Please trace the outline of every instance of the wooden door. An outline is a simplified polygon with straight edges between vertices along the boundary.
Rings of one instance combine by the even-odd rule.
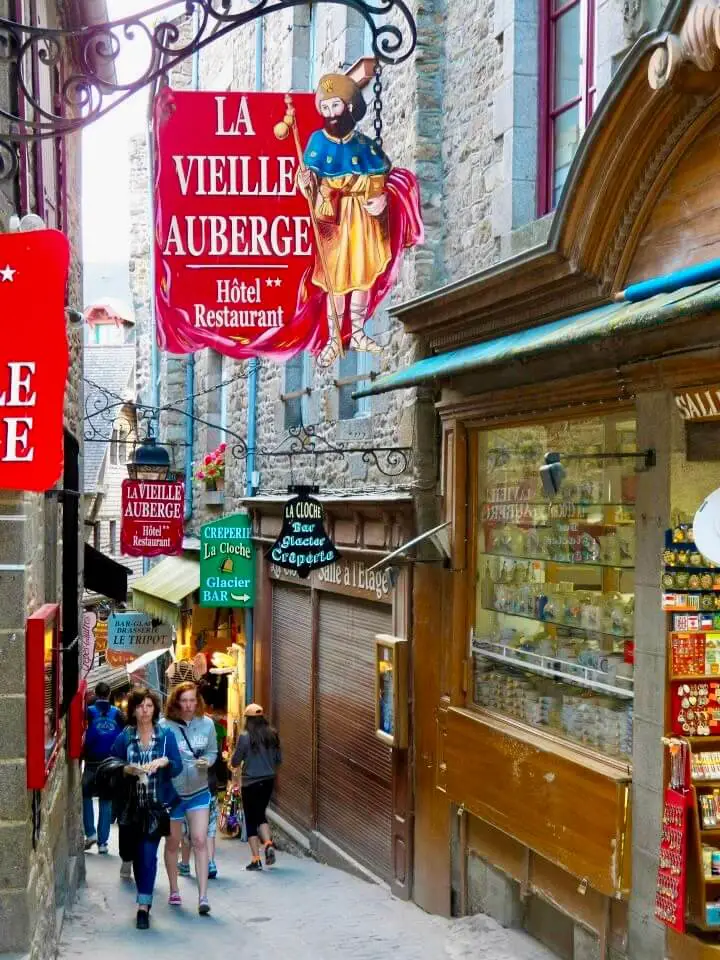
[[[272,719],[281,739],[283,762],[279,773],[275,803],[279,812],[303,830],[312,829],[312,769],[313,739],[311,703],[312,679],[311,608],[310,591],[275,581],[272,586]]]
[[[392,777],[391,748],[375,737],[374,679],[375,634],[391,632],[391,607],[329,594],[320,594],[319,605],[317,697],[317,769],[316,794],[318,831],[371,870],[388,881],[392,879],[391,852],[392,820]]]

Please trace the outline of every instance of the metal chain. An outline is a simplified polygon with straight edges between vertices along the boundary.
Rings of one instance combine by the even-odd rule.
[[[374,115],[373,123],[375,132],[375,143],[378,149],[382,151],[383,145],[383,141],[382,132],[383,128],[382,107],[382,66],[379,60],[376,60],[374,70],[374,82],[373,87],[374,99],[373,103]]]

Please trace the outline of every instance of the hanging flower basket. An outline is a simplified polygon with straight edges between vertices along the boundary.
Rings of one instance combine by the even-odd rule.
[[[207,491],[219,491],[224,490],[225,476],[225,459],[226,443],[221,443],[215,450],[205,456],[203,462],[194,473],[195,478],[205,483],[205,487]]]

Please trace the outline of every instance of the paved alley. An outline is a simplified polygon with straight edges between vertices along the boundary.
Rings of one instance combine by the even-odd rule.
[[[160,871],[150,932],[135,930],[134,884],[120,881],[118,855],[102,857],[93,852],[87,856],[87,883],[65,924],[59,955],[60,960],[95,960],[99,954],[106,960],[124,960],[142,945],[148,956],[196,957],[200,960],[225,960],[229,956],[250,960],[385,960],[553,960],[552,955],[522,933],[505,930],[484,916],[452,921],[427,915],[415,906],[392,898],[385,887],[368,883],[314,861],[281,853],[276,867],[259,875],[245,873],[246,847],[238,841],[219,839],[217,859],[221,877],[209,885],[213,914],[206,919],[197,916],[194,880],[180,879],[185,902],[182,909],[167,907],[168,886],[163,867]]]

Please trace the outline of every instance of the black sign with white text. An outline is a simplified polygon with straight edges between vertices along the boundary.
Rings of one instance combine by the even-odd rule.
[[[306,494],[299,494],[285,505],[282,529],[276,541],[267,553],[267,559],[277,566],[296,571],[299,576],[304,579],[314,570],[327,566],[339,559],[339,554],[335,546],[328,536],[324,524],[324,509],[320,502]]]

